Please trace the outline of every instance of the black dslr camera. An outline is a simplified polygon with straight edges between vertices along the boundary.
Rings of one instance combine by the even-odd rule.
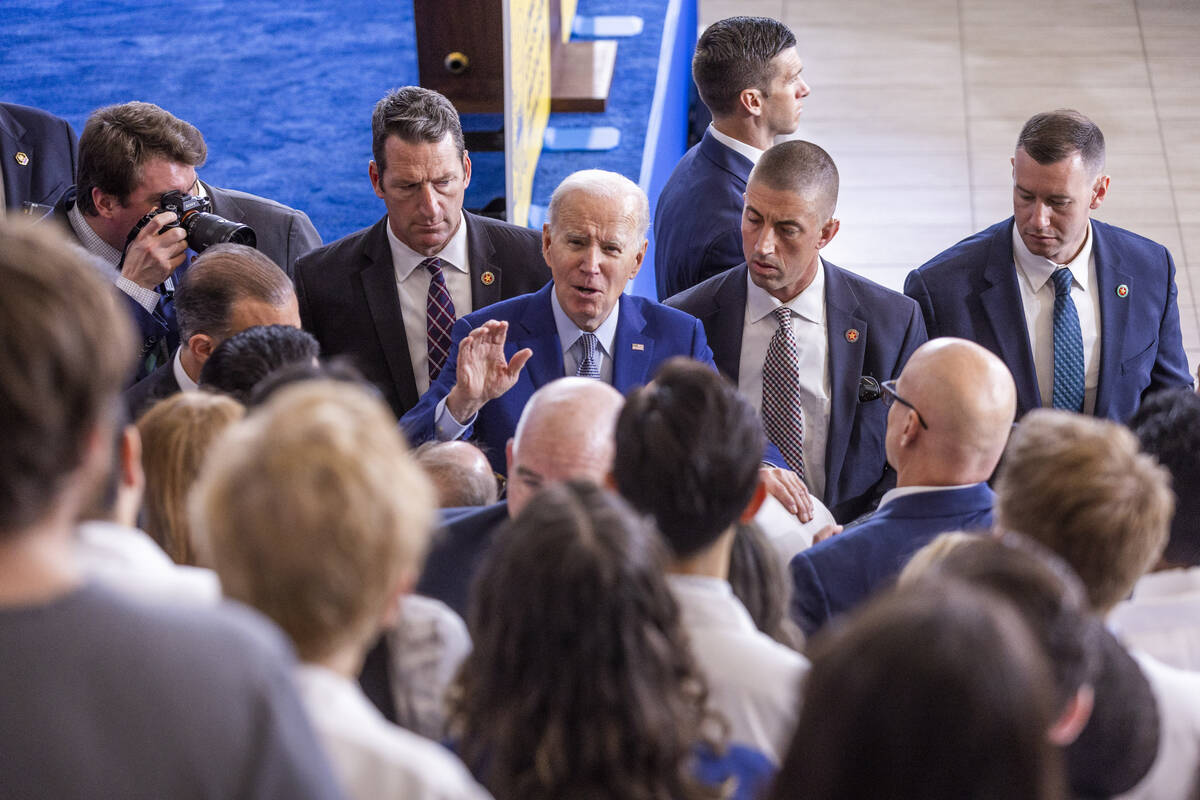
[[[210,199],[187,194],[175,190],[162,194],[159,207],[146,215],[136,224],[127,237],[126,247],[153,217],[167,210],[176,214],[178,221],[163,227],[163,231],[180,226],[186,231],[188,247],[198,254],[215,243],[228,242],[256,247],[256,235],[253,229],[246,225],[229,221],[211,212],[212,207]]]

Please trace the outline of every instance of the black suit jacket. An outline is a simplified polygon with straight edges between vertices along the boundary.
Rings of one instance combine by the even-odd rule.
[[[509,518],[507,502],[501,501],[492,505],[473,508],[448,509],[442,512],[442,527],[435,534],[415,591],[444,603],[465,619],[468,613],[469,590],[475,574],[491,544],[495,533]]]
[[[419,397],[411,362],[386,227],[387,216],[375,224],[307,254],[296,262],[294,277],[303,327],[318,339],[323,356],[344,355],[351,357],[367,378],[377,385],[398,417],[417,404]],[[538,232],[464,212],[468,240],[473,310],[538,289],[551,278],[541,252],[541,237]],[[467,310],[457,309],[462,317]]]
[[[129,421],[134,422],[154,404],[181,391],[174,373],[174,357],[159,366],[147,376],[125,390],[122,396],[126,406]]]
[[[39,109],[15,104],[0,103],[0,169],[3,173],[5,206],[18,211],[25,200],[53,207],[67,189],[73,185],[77,159],[77,137],[68,122]]]

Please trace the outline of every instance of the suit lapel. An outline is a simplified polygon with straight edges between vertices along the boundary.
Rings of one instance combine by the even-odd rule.
[[[700,152],[703,156],[717,167],[728,173],[737,180],[740,189],[744,191],[753,165],[750,160],[721,143],[707,129],[700,143]]]
[[[523,370],[535,388],[564,376],[564,362],[549,294],[554,290],[552,281],[531,296],[519,321],[520,331],[509,330],[509,341],[515,345],[513,351],[528,346],[533,353]]]
[[[1124,334],[1129,316],[1128,292],[1137,291],[1133,276],[1122,271],[1120,259],[1116,251],[1110,248],[1110,240],[1103,230],[1104,224],[1092,221],[1093,255],[1096,266],[1096,284],[1095,291],[1099,293],[1101,349],[1100,356],[1099,383],[1097,388],[1095,416],[1106,417],[1114,385],[1121,380],[1121,365],[1125,356],[1120,345],[1126,338]],[[1124,298],[1117,294],[1117,288],[1123,285],[1129,290]]]
[[[1040,407],[1041,401],[1020,291],[1018,285],[1012,247],[1012,224],[1000,228],[990,246],[983,277],[989,287],[980,292],[980,300],[999,350],[998,354],[1011,370],[1017,389],[1019,416],[1025,411]]]
[[[477,310],[502,300],[502,270],[496,265],[495,250],[484,223],[465,210],[463,214],[467,232],[467,247],[471,282],[472,310]],[[460,311],[458,316],[464,316],[466,312]]]
[[[404,408],[412,408],[419,400],[399,302],[397,282],[386,231],[387,220],[386,216],[368,232],[363,244],[363,260],[368,262],[359,273],[369,313],[379,338],[392,379]]]
[[[736,385],[739,379],[741,350],[747,298],[747,268],[744,264],[725,273],[713,296],[714,308],[706,321],[706,335],[718,368]]]
[[[852,289],[842,276],[839,268],[822,260],[826,281],[825,296],[830,381],[831,405],[825,464],[827,476],[836,476],[841,474],[856,414],[858,399],[858,382],[861,375],[869,333],[869,321],[861,316],[858,300]],[[826,486],[827,496],[836,487]]]
[[[613,376],[612,385],[623,394],[635,387],[646,383],[650,366],[653,362],[655,340],[645,332],[646,321],[638,306],[629,295],[622,294],[619,301],[619,315],[614,339],[613,368]]]
[[[4,159],[0,171],[3,175],[6,202],[12,204],[16,198],[29,197],[31,179],[31,168],[27,165],[40,155],[23,142],[25,128],[5,110],[0,109],[0,158]],[[16,159],[17,152],[25,153],[27,160],[25,165],[20,164]]]

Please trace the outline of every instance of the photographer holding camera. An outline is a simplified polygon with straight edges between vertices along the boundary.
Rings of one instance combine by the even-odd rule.
[[[67,222],[84,248],[113,269],[111,276],[126,298],[142,337],[137,378],[143,376],[167,360],[180,341],[173,305],[174,287],[186,269],[188,250],[198,252],[220,240],[255,245],[289,274],[294,260],[320,244],[319,237],[305,214],[264,198],[206,185],[197,178],[196,169],[206,161],[207,149],[202,134],[191,124],[150,103],[132,102],[98,109],[89,118],[80,137],[76,186],[61,201],[55,213]]]

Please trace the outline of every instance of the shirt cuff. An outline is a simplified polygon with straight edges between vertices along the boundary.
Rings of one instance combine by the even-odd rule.
[[[459,439],[475,421],[477,415],[473,415],[465,424],[460,424],[446,408],[447,398],[443,397],[435,408],[435,433],[438,441],[450,441]]]
[[[124,292],[145,309],[149,314],[153,314],[161,298],[158,292],[152,289],[146,289],[124,276],[118,276],[116,283],[117,288]]]

